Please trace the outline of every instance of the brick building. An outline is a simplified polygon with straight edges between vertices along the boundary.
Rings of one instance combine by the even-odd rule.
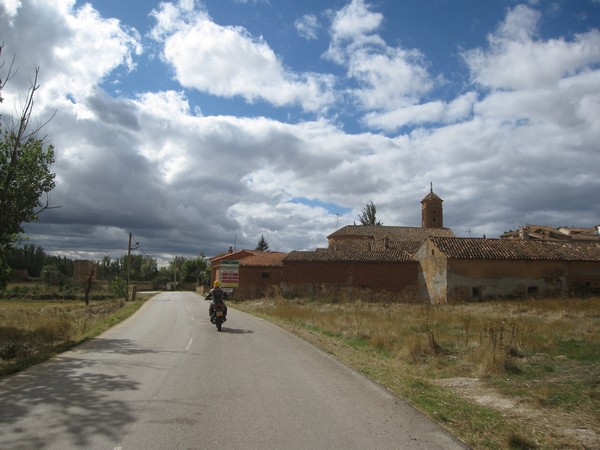
[[[368,290],[375,292],[401,293],[416,289],[417,285],[418,262],[412,256],[428,236],[454,237],[452,230],[443,227],[443,215],[442,200],[432,190],[421,202],[423,227],[408,227],[373,225],[349,225],[341,228],[328,236],[328,248],[311,251],[293,251],[283,259],[283,274],[282,291],[293,292],[313,291],[317,289],[332,289],[336,287]]]
[[[256,254],[242,259],[239,266],[239,283],[240,287],[236,290],[236,295],[245,298],[254,298],[263,296],[271,288],[280,286],[283,279],[283,260],[287,253],[277,252],[256,252]]]
[[[417,278],[418,264],[407,251],[399,250],[379,250],[369,251],[320,249],[315,251],[293,251],[283,259],[283,269],[282,291],[287,294],[300,295],[317,291],[338,288],[368,289],[374,292],[383,291],[397,293],[415,285]]]
[[[260,253],[261,252],[250,250],[246,250],[234,251],[231,247],[229,252],[215,256],[209,259],[211,263],[211,288],[214,281],[221,279],[221,263],[224,261],[239,261],[243,259]]]
[[[419,262],[419,293],[421,297],[433,303],[479,300],[486,298],[565,295],[569,294],[600,293],[600,242],[573,241],[548,241],[500,239],[428,237],[413,257]]]
[[[540,225],[528,225],[520,227],[518,230],[510,230],[502,234],[499,238],[506,239],[535,240],[566,241],[570,240],[583,241],[600,241],[600,225],[590,228],[563,227],[557,228]]]
[[[215,280],[221,280],[221,266],[224,261],[235,261],[239,262],[238,271],[238,286],[234,290],[236,298],[251,298],[263,295],[269,287],[278,287],[282,281],[282,260],[288,253],[276,252],[265,252],[253,250],[243,250],[235,251],[231,250],[227,253],[210,258],[211,264],[211,287]]]

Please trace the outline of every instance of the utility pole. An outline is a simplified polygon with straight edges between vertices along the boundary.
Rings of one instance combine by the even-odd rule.
[[[128,247],[127,268],[127,275],[126,288],[127,294],[126,301],[129,300],[129,295],[130,275],[130,269],[131,249],[132,233],[129,233]]]
[[[178,259],[177,255],[174,259],[174,289],[177,290],[177,269]]]

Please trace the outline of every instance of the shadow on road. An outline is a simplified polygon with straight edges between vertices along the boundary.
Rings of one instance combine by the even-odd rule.
[[[236,329],[235,328],[223,327],[222,330],[224,332],[232,334],[247,334],[254,333],[252,330]]]
[[[0,448],[41,448],[51,444],[53,434],[66,431],[69,435],[72,447],[83,448],[88,445],[90,437],[94,435],[101,435],[113,442],[118,442],[125,427],[134,420],[133,412],[127,402],[116,399],[108,393],[118,391],[123,392],[139,390],[139,383],[125,376],[99,373],[94,373],[90,368],[97,363],[89,359],[78,358],[77,352],[70,352],[7,378],[0,382],[0,395],[2,406],[0,410]],[[148,353],[153,350],[136,347],[128,340],[106,340],[98,339],[84,344],[86,351],[129,354]]]

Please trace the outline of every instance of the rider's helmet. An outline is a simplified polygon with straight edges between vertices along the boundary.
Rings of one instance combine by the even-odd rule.
[[[213,287],[216,288],[220,288],[221,282],[220,284],[220,280],[219,282],[218,280],[214,282]]]

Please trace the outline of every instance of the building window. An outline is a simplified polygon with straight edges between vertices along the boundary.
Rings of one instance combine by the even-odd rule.
[[[264,279],[268,279],[269,277],[269,272],[262,272],[261,276],[263,280]]]
[[[481,299],[481,287],[472,287],[472,298],[477,300]]]

